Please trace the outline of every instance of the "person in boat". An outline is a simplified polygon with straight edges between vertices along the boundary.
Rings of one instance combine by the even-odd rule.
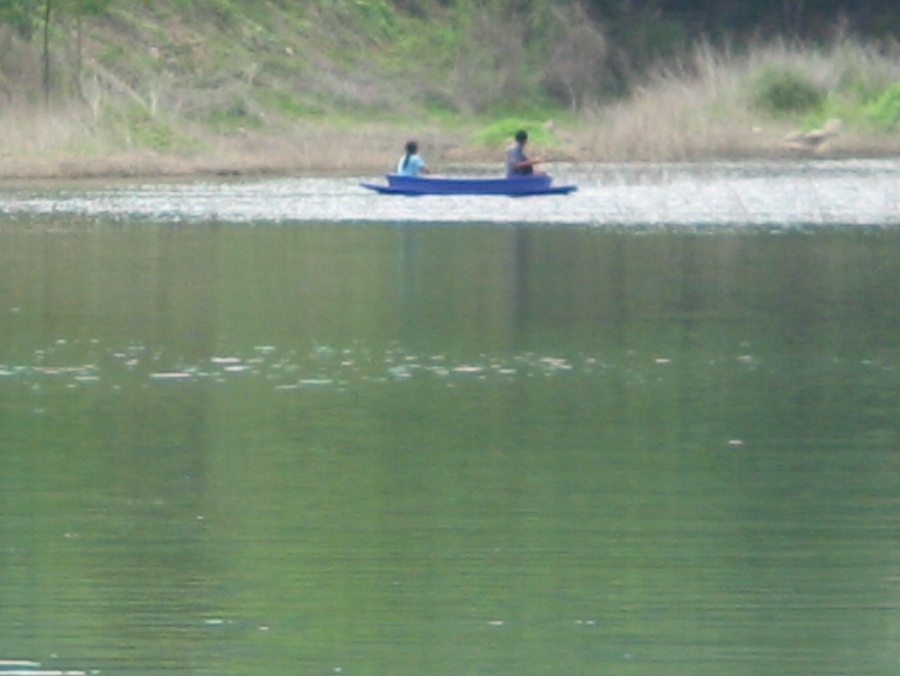
[[[537,157],[529,158],[525,152],[525,146],[529,137],[525,130],[518,130],[514,136],[514,142],[507,151],[506,161],[507,177],[526,175],[530,175],[536,173],[535,164],[541,162],[541,158]]]
[[[418,145],[416,141],[411,140],[406,143],[405,150],[405,154],[399,159],[396,170],[396,174],[407,176],[418,176],[422,174],[428,174],[429,170],[424,161],[418,154]]]

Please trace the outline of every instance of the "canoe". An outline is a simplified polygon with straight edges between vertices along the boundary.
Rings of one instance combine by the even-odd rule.
[[[412,195],[496,195],[519,196],[566,194],[578,189],[573,185],[553,185],[551,176],[545,174],[509,177],[460,177],[406,176],[394,174],[386,174],[387,184],[380,184],[361,182],[360,186],[385,194]]]

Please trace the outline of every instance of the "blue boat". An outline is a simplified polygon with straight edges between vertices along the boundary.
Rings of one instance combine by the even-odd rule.
[[[544,174],[540,174],[506,177],[455,177],[409,176],[394,174],[386,174],[387,184],[380,184],[361,182],[360,186],[385,194],[393,194],[413,196],[420,195],[491,195],[524,196],[566,194],[578,189],[573,185],[553,185],[551,176]]]

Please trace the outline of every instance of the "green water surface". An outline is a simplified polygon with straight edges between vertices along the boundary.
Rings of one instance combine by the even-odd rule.
[[[637,232],[537,226],[289,225],[170,224],[32,217],[0,223],[0,659],[29,658],[57,668],[97,669],[103,674],[542,676],[609,674],[897,674],[900,664],[900,232],[890,230]]]

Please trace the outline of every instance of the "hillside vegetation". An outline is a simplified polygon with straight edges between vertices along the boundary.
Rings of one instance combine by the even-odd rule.
[[[3,100],[0,175],[46,175],[380,169],[392,162],[407,136],[416,136],[431,165],[495,158],[514,126],[529,127],[537,146],[558,158],[578,160],[660,160],[777,155],[798,150],[822,152],[825,144],[784,144],[784,138],[839,118],[841,133],[832,138],[829,152],[861,154],[896,152],[900,146],[900,52],[895,41],[854,38],[838,24],[826,39],[800,41],[781,38],[726,48],[687,33],[681,25],[641,14],[625,18],[597,11],[596,3],[452,0],[123,0],[40,0],[35,7],[10,0],[0,4],[0,95]]]

